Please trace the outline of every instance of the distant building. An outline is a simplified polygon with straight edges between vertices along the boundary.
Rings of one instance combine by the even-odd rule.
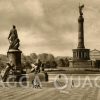
[[[91,50],[90,53],[90,58],[92,61],[95,67],[100,68],[100,51],[95,49],[93,50]]]
[[[91,50],[90,53],[90,59],[93,60],[100,60],[100,51],[95,49],[93,50]]]

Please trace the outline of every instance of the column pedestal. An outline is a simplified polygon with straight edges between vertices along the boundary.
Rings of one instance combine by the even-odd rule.
[[[73,59],[74,60],[70,61],[70,67],[79,68],[91,68],[92,66],[92,61],[90,59],[89,52],[90,54],[90,49],[84,49],[86,48],[78,49],[80,48],[76,49],[73,49]]]
[[[78,60],[76,61],[81,60],[90,60],[90,55],[89,57],[90,53],[89,55],[90,51],[90,49],[84,49],[86,48],[78,49],[80,48],[76,49],[73,49],[73,60]]]

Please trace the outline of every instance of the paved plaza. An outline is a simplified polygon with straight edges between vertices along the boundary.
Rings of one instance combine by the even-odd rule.
[[[31,87],[27,88],[19,87],[10,87],[12,88],[4,87],[6,88],[0,87],[0,100],[100,100],[100,89],[95,87],[91,87],[93,88],[86,86],[88,87],[80,88],[82,87],[74,88],[75,87],[71,88],[67,88],[61,91],[58,90],[52,87],[53,88],[49,87],[44,87],[41,89],[35,89]]]

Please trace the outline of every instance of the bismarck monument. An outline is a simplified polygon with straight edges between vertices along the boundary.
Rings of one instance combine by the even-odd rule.
[[[82,68],[87,67],[85,68],[90,67],[93,65],[91,65],[90,54],[90,49],[86,49],[84,43],[84,19],[82,10],[84,7],[84,5],[80,5],[82,6],[79,5],[79,14],[80,14],[78,20],[78,45],[77,49],[73,49],[73,59],[70,63],[70,67],[77,67]]]
[[[15,25],[13,25],[13,27],[10,31],[10,33],[8,37],[8,39],[10,44],[7,54],[8,59],[9,63],[8,61],[6,68],[4,70],[2,77],[3,82],[28,82],[28,81],[32,83],[36,75],[38,75],[41,81],[48,81],[48,76],[47,72],[43,70],[41,72],[40,69],[41,65],[42,65],[40,61],[37,59],[38,61],[35,66],[33,63],[34,66],[32,66],[32,71],[28,74],[26,74],[25,70],[24,72],[21,64],[21,54],[23,52],[19,50],[20,41],[18,37],[17,30]],[[34,67],[37,66],[36,68]]]
[[[8,38],[10,45],[8,50],[7,55],[9,61],[10,67],[11,65],[14,71],[14,75],[16,78],[17,80],[18,78],[21,74],[22,70],[21,65],[21,53],[23,53],[19,50],[19,46],[20,44],[19,43],[20,41],[18,37],[17,30],[15,25],[13,25],[13,27],[10,31],[10,33],[8,37]]]

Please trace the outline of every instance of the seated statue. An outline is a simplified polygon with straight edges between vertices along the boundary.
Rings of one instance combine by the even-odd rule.
[[[18,49],[19,48],[19,44],[20,40],[18,38],[17,29],[16,31],[16,26],[14,24],[13,27],[10,31],[10,33],[8,37],[8,39],[10,43],[9,49]]]

